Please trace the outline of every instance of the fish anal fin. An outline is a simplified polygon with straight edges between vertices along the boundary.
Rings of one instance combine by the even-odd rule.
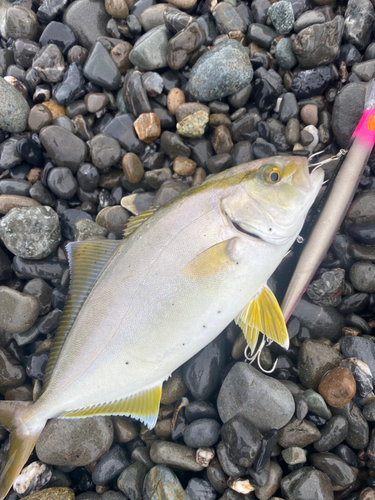
[[[233,256],[233,246],[235,243],[236,237],[228,240],[223,241],[212,246],[199,254],[182,268],[181,275],[186,278],[202,278],[211,276],[228,269],[237,264]]]
[[[239,315],[235,318],[235,322],[239,325],[242,330],[247,341],[250,345],[252,351],[256,344],[260,332],[273,341],[277,343],[286,349],[289,349],[289,338],[284,318],[276,298],[268,286],[265,286],[245,307]]]
[[[78,410],[62,414],[59,418],[83,418],[102,415],[127,415],[141,420],[151,429],[155,426],[157,419],[159,410],[162,388],[161,384],[156,387],[151,389],[137,394],[119,401],[104,404],[92,407],[80,409]]]
[[[150,217],[157,211],[159,207],[157,207],[151,206],[149,209],[142,212],[135,216],[131,217],[127,223],[126,223],[123,235],[124,238],[128,237],[131,234],[137,229]]]
[[[51,351],[44,378],[43,387],[46,387],[50,379],[52,372],[67,336],[82,305],[100,274],[118,247],[121,242],[117,241],[93,241],[73,242],[67,245],[67,250],[71,276],[69,295],[64,310],[55,338]]]

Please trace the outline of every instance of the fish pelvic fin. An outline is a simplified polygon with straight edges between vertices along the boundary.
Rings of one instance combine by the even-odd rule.
[[[162,388],[161,384],[158,386],[121,400],[91,407],[76,410],[62,414],[59,418],[85,418],[93,416],[106,415],[127,415],[141,420],[149,429],[153,429],[156,424],[159,410]]]
[[[260,331],[267,337],[287,349],[289,348],[289,338],[284,318],[276,298],[268,286],[264,286],[260,292],[250,301],[235,319],[236,323],[242,330],[246,340],[250,345],[252,353],[257,342]]]
[[[124,229],[123,236],[125,238],[132,234],[135,230],[139,228],[143,223],[157,211],[159,207],[157,206],[151,206],[149,209],[139,213],[139,214],[132,217],[129,220],[126,224]]]
[[[33,402],[4,401],[0,401],[0,424],[4,426],[10,433],[10,447],[0,473],[0,500],[4,499],[27,461],[44,427],[45,421],[39,428],[32,431],[25,425],[25,413]]]

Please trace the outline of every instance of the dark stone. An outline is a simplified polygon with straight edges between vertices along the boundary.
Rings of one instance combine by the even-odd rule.
[[[364,107],[365,91],[366,88],[364,84],[358,83],[348,83],[338,94],[334,103],[332,115],[332,130],[339,147],[344,148],[348,147],[351,137],[362,115]]]
[[[99,171],[93,164],[89,163],[83,163],[79,168],[77,172],[77,179],[79,186],[83,189],[87,191],[92,191],[98,186],[99,180]]]
[[[364,418],[360,409],[351,400],[348,404],[340,408],[329,407],[333,415],[340,415],[346,418],[349,426],[348,430],[348,434],[346,438],[346,443],[352,448],[358,450],[366,448],[369,441],[369,429],[368,422]],[[342,340],[349,338],[345,336]],[[361,337],[353,337],[357,339]]]
[[[69,199],[73,197],[76,193],[77,189],[77,183],[70,169],[62,167],[58,167],[51,171],[48,177],[48,186],[53,193],[59,198],[65,199]]]
[[[78,44],[78,40],[75,34],[71,28],[67,25],[60,22],[52,21],[47,25],[42,34],[39,40],[39,43],[41,47],[46,45],[53,44],[57,46],[65,57],[71,47]]]
[[[277,150],[274,144],[264,141],[256,140],[253,144],[253,151],[255,159],[264,158],[275,156],[277,155]]]
[[[344,297],[341,301],[337,308],[338,311],[343,314],[355,313],[364,310],[368,306],[369,302],[369,294],[365,293],[355,293],[355,294]]]
[[[241,415],[237,415],[226,422],[222,427],[221,432],[223,441],[225,445],[229,458],[236,464],[245,467],[251,467],[261,447],[261,436],[259,430],[247,419]]]
[[[324,374],[329,370],[339,365],[342,360],[342,356],[339,355],[335,349],[316,341],[310,340],[303,341],[303,343],[299,351],[298,362],[298,367],[300,379],[303,385],[307,388],[311,388],[317,390],[319,384]]]
[[[334,454],[325,452],[325,453],[312,454],[310,458],[313,466],[317,469],[322,471],[331,479],[332,483],[336,484],[343,487],[347,487],[354,482],[357,476],[358,472],[353,470],[346,462]]]
[[[238,142],[234,146],[231,152],[231,167],[235,166],[252,161],[254,158],[253,150],[251,142],[247,140]]]
[[[206,167],[208,171],[214,174],[218,173],[228,168],[232,165],[232,158],[231,154],[225,153],[223,153],[218,155],[212,156],[210,157],[207,162]]]
[[[27,376],[39,380],[43,380],[45,370],[47,365],[48,357],[48,353],[36,353],[26,357],[26,363],[25,368]]]
[[[275,428],[270,430],[263,435],[259,452],[252,466],[252,468],[255,472],[259,472],[263,469],[270,458],[276,446],[278,438],[278,432]]]
[[[194,19],[188,14],[176,8],[169,4],[164,10],[163,15],[164,22],[167,29],[173,33],[176,33],[186,28]]]
[[[254,23],[249,26],[247,33],[247,36],[250,41],[253,42],[260,47],[269,50],[271,46],[273,40],[278,36],[276,31],[272,28],[263,24]]]
[[[53,87],[52,94],[55,100],[59,105],[66,106],[76,100],[84,96],[86,92],[85,87],[85,80],[81,66],[74,62],[68,66],[68,68],[64,75],[63,81],[57,84]]]
[[[61,279],[63,273],[67,266],[63,264],[55,257],[51,257],[35,261],[23,259],[16,256],[13,258],[12,265],[15,273],[18,278],[25,279],[42,278],[46,280]]]
[[[221,425],[215,420],[207,418],[202,418],[196,420],[187,426],[184,431],[183,436],[184,441],[186,445],[195,448],[207,447],[211,447],[217,443],[220,438],[220,431]]]
[[[74,231],[76,222],[83,219],[92,220],[92,217],[87,213],[81,210],[73,209],[68,209],[63,212],[60,217],[61,228],[62,234],[66,239],[70,240],[74,240]]]
[[[360,50],[365,49],[369,43],[371,38],[373,23],[375,18],[373,5],[367,0],[349,0],[345,14],[345,21],[344,36],[347,41],[355,45]]]
[[[300,71],[293,79],[291,85],[291,90],[296,96],[297,100],[309,98],[319,94],[327,87],[335,81],[336,77],[331,68],[327,66],[318,66],[318,67],[311,69]]]
[[[26,69],[31,67],[33,59],[35,55],[40,49],[39,44],[31,40],[19,38],[20,39],[15,40],[13,46],[14,59],[16,63]],[[5,57],[8,54],[4,54]],[[5,71],[3,75],[5,77]],[[10,52],[9,50],[5,52]],[[0,65],[1,68],[1,62]]]
[[[287,123],[290,119],[298,117],[299,113],[299,107],[295,95],[289,92],[284,95],[284,96],[280,105],[279,115],[280,119],[283,123]]]
[[[239,119],[233,123],[230,129],[231,135],[234,142],[239,142],[244,141],[251,140],[253,133],[257,130],[257,126],[261,119],[259,114],[253,112],[249,112]]]
[[[240,31],[244,33],[246,32],[247,25],[241,14],[238,12],[237,8],[228,3],[224,2],[219,2],[216,6],[212,11],[212,14],[215,20],[218,31],[222,34],[228,34],[232,31]]]
[[[348,422],[344,417],[340,415],[336,415],[331,418],[324,427],[320,428],[321,436],[318,440],[314,442],[314,447],[316,451],[321,452],[326,452],[331,450],[343,441],[346,437],[348,433]]]
[[[375,383],[375,343],[368,339],[363,337],[348,336],[342,338],[340,344],[341,352],[345,358],[357,358],[367,364],[370,370],[373,375],[373,383]]]
[[[256,80],[253,89],[253,96],[257,107],[262,111],[268,111],[274,108],[279,94],[276,90],[268,81],[264,80]]]
[[[100,458],[96,464],[92,472],[92,481],[97,485],[104,486],[113,482],[121,473],[124,469],[130,465],[130,461],[128,459],[124,450],[123,450],[119,444],[115,445]]]
[[[281,483],[281,489],[283,496],[297,500],[333,500],[334,496],[332,488],[331,482],[327,475],[320,471],[315,470],[313,467],[303,467],[282,478]]]
[[[216,491],[207,480],[199,478],[190,479],[185,491],[188,500],[217,500],[217,493]]]
[[[346,445],[344,444],[339,444],[339,445],[335,447],[332,451],[334,453],[343,460],[349,465],[353,467],[358,467],[358,460],[356,455],[353,450]]]
[[[217,388],[220,382],[220,374],[224,366],[226,357],[225,354],[225,340],[223,336],[219,336],[187,362],[183,366],[183,379],[189,390],[195,398],[204,400],[209,398]]]
[[[203,44],[205,40],[205,33],[202,27],[197,22],[193,22],[183,30],[178,32],[174,37],[169,40],[168,47],[168,64],[171,69],[178,70],[185,67],[190,58],[191,54]]]
[[[27,139],[25,138],[18,141],[16,147],[17,151],[22,158],[30,164],[36,167],[41,167],[44,162],[44,156],[42,150],[32,139]]]
[[[0,180],[0,194],[8,195],[29,196],[29,191],[32,185],[27,181],[23,180],[9,179]]]
[[[134,153],[140,155],[144,152],[145,148],[145,144],[139,140],[135,132],[133,125],[135,119],[134,115],[128,113],[126,114],[122,114],[116,117],[110,122],[105,126],[102,132],[107,135],[116,139],[122,147],[126,149],[126,151]]]
[[[100,86],[108,90],[116,90],[120,87],[121,77],[119,70],[107,51],[100,42],[96,42],[92,47],[88,55],[83,71],[86,78],[95,84]]]
[[[142,74],[138,71],[134,71],[128,73],[125,78],[124,84],[123,88],[122,93],[126,108],[137,117],[143,113],[148,113],[152,112],[151,105],[149,101],[148,96],[143,83]]]
[[[358,328],[364,333],[368,335],[372,334],[372,329],[370,325],[360,316],[353,313],[350,313],[345,317],[345,321],[347,325],[352,326]]]

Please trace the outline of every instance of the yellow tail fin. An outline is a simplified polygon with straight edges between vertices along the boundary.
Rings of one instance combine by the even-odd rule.
[[[39,429],[32,432],[28,429],[23,418],[26,411],[32,403],[30,402],[4,401],[0,401],[0,424],[4,426],[11,434],[11,445],[0,473],[0,500],[3,500],[11,488],[15,480],[20,473],[23,467],[27,461],[44,426]]]

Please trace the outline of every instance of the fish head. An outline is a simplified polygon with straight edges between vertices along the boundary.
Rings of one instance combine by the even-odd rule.
[[[235,175],[237,182],[232,188],[229,194],[221,200],[221,209],[228,223],[238,231],[252,238],[257,238],[269,243],[277,245],[291,244],[299,234],[307,214],[319,192],[324,179],[324,173],[321,168],[309,173],[308,159],[296,157],[273,157],[255,161],[236,167]]]

